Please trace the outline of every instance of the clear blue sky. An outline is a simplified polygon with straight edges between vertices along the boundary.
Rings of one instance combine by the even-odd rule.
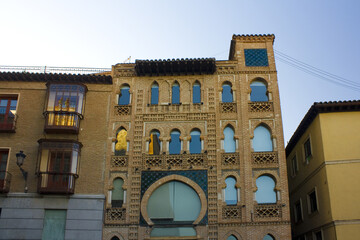
[[[265,34],[272,33],[276,36],[274,48],[279,51],[313,66],[360,84],[359,76],[356,72],[360,65],[360,32],[359,28],[360,18],[360,0],[307,0],[301,1],[271,0],[190,0],[175,1],[167,0],[105,0],[101,1],[95,0],[41,0],[13,0],[0,2],[0,65],[110,67],[116,63],[120,63],[130,56],[134,59],[156,59],[214,57],[218,60],[227,59],[232,34]],[[288,141],[312,103],[316,101],[331,101],[360,99],[359,91],[333,84],[298,70],[282,62],[277,61],[278,78],[280,89],[285,140]]]

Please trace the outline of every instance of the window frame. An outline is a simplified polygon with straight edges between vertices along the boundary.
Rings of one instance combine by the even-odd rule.
[[[299,223],[303,222],[304,218],[303,219],[303,214],[302,199],[300,198],[299,200],[295,202],[294,206],[293,210],[294,208],[294,221],[295,223]],[[297,204],[299,204],[300,210],[300,211],[298,214],[297,208]]]
[[[307,164],[309,164],[311,159],[312,159],[313,155],[312,154],[313,151],[311,150],[313,149],[312,146],[312,142],[310,137],[309,135],[303,143],[303,147],[304,161]]]
[[[313,231],[312,234],[314,240],[322,240],[324,239],[323,234],[323,233],[322,229],[321,229],[317,231]],[[321,239],[318,239],[317,236],[318,233],[320,233],[321,237]]]
[[[3,100],[7,100],[8,102],[6,106],[4,117],[4,121],[2,122],[0,122],[0,132],[15,132],[15,125],[17,118],[17,114],[19,102],[19,95],[17,94],[0,94],[0,103],[2,99]],[[12,111],[11,108],[12,107],[11,104],[12,100],[16,100],[15,113],[10,113],[14,115],[14,117],[11,123],[8,122],[10,112]]]
[[[309,215],[316,214],[314,213],[319,212],[319,208],[318,199],[317,188],[315,186],[307,195],[307,199],[308,213]],[[314,194],[315,198],[313,201],[312,197],[312,194]],[[315,203],[316,208],[315,210],[312,203]]]
[[[290,161],[291,161],[291,165],[290,163],[291,169],[291,176],[294,177],[296,176],[299,171],[299,167],[297,158],[297,154],[295,153],[292,157]]]

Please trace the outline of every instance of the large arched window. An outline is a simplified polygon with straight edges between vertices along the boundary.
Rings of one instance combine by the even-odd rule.
[[[130,94],[129,89],[130,91],[130,86],[126,84],[124,84],[120,89],[120,91],[118,103],[120,105],[129,105],[130,103]]]
[[[268,101],[267,90],[266,84],[261,80],[254,80],[250,85],[251,89],[250,100],[253,102]]]
[[[124,193],[123,186],[124,182],[123,179],[119,178],[116,178],[113,182],[113,188],[111,196],[111,206],[114,207],[122,207],[124,200]]]
[[[227,205],[236,205],[238,200],[237,197],[237,190],[235,184],[236,186],[236,179],[233,177],[227,177],[225,180],[226,185],[225,192],[225,201]]]
[[[172,104],[179,104],[180,102],[180,86],[178,82],[176,80],[172,86]]]
[[[190,132],[191,141],[190,139],[190,154],[197,154],[201,153],[202,147],[201,140],[200,136],[201,134],[200,130],[196,129],[195,129]]]
[[[195,190],[188,185],[182,182],[178,181],[171,181],[162,185],[155,190],[149,198],[147,208],[148,214],[151,220],[156,224],[158,220],[165,219],[170,222],[176,223],[177,222],[183,222],[185,221],[191,223],[196,220],[200,213],[201,205],[200,199],[198,195]]]
[[[234,235],[230,235],[226,240],[238,240]]]
[[[261,125],[254,129],[253,148],[255,153],[256,152],[264,152],[273,151],[273,146],[272,142],[271,135],[270,131],[265,127]]]
[[[234,138],[234,131],[232,127],[230,126],[226,126],[223,132],[224,136],[224,147],[225,153],[234,153],[236,150],[236,142]]]
[[[151,104],[156,105],[158,104],[159,100],[159,86],[157,82],[154,82],[151,87]]]
[[[161,146],[160,139],[160,132],[157,130],[152,130],[150,133],[149,153],[151,155],[159,155],[160,153]]]
[[[127,150],[128,146],[127,139],[127,132],[125,128],[120,128],[118,132],[116,137],[115,148],[115,155],[119,156],[120,155],[126,155]]]
[[[115,236],[110,239],[112,240],[121,240],[117,237]]]
[[[268,234],[264,236],[263,240],[275,240],[275,239],[272,235]]]
[[[231,83],[227,82],[225,82],[222,86],[222,102],[224,103],[229,102],[233,102],[233,94],[232,87]]]
[[[199,82],[197,81],[196,81],[193,86],[193,103],[201,103],[201,86]]]
[[[271,177],[264,175],[259,177],[258,177],[256,181],[257,190],[255,194],[255,197],[258,204],[275,203],[276,203],[277,199],[276,198],[275,186],[275,182],[272,177]]]
[[[180,154],[181,150],[181,144],[180,135],[181,135],[180,131],[176,130],[172,130],[170,134],[171,139],[169,145],[169,153],[172,154]]]

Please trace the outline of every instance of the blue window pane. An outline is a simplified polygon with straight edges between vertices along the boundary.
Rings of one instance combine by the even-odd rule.
[[[224,130],[224,147],[225,153],[234,153],[236,150],[236,142],[234,138],[234,132],[232,128],[230,127],[226,127]]]
[[[151,88],[151,104],[158,104],[159,96],[159,86],[157,84],[153,84]]]
[[[169,144],[169,153],[172,154],[180,154],[181,149],[180,132],[176,131],[172,131],[170,135],[171,139],[171,140]]]
[[[130,102],[130,97],[129,88],[127,87],[123,87],[120,91],[119,101],[118,104],[121,105],[128,105]]]
[[[200,135],[201,135],[200,131],[195,130],[190,133],[191,138],[190,145],[190,154],[197,154],[201,153],[201,142]]]
[[[235,236],[231,235],[232,236],[230,236],[225,240],[238,240]]]
[[[175,83],[172,87],[172,104],[179,104],[180,102],[180,89],[179,85]]]
[[[270,65],[268,63],[267,49],[244,49],[245,58],[245,62],[246,66],[266,66]]]
[[[225,181],[226,185],[225,192],[225,201],[227,205],[236,205],[237,203],[237,190],[235,186],[236,182],[235,178],[231,177],[227,177]]]
[[[254,131],[253,146],[254,151],[257,152],[264,152],[273,151],[273,148],[271,136],[270,132],[266,127],[262,126],[258,126]]]
[[[267,235],[265,236],[264,236],[263,240],[275,240],[271,235]]]
[[[267,101],[268,101],[267,90],[266,86],[263,82],[259,81],[254,81],[250,84],[251,90],[250,99],[252,102]]]
[[[222,88],[222,102],[233,102],[233,98],[232,89],[230,85],[228,84],[224,84]]]
[[[201,103],[201,87],[199,83],[195,83],[193,87],[193,103]]]
[[[274,181],[271,177],[267,176],[260,176],[256,181],[257,190],[255,194],[256,201],[260,204],[271,203],[276,203],[276,194],[274,190],[275,186],[275,182]]]

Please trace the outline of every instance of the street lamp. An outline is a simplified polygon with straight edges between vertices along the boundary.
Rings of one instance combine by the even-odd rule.
[[[23,152],[23,151],[20,150],[20,152],[16,154],[17,161],[16,162],[20,169],[23,175],[25,181],[25,185],[24,192],[27,193],[28,189],[27,184],[27,180],[28,172],[25,171],[21,166],[23,165],[24,161],[24,160],[26,156]]]

